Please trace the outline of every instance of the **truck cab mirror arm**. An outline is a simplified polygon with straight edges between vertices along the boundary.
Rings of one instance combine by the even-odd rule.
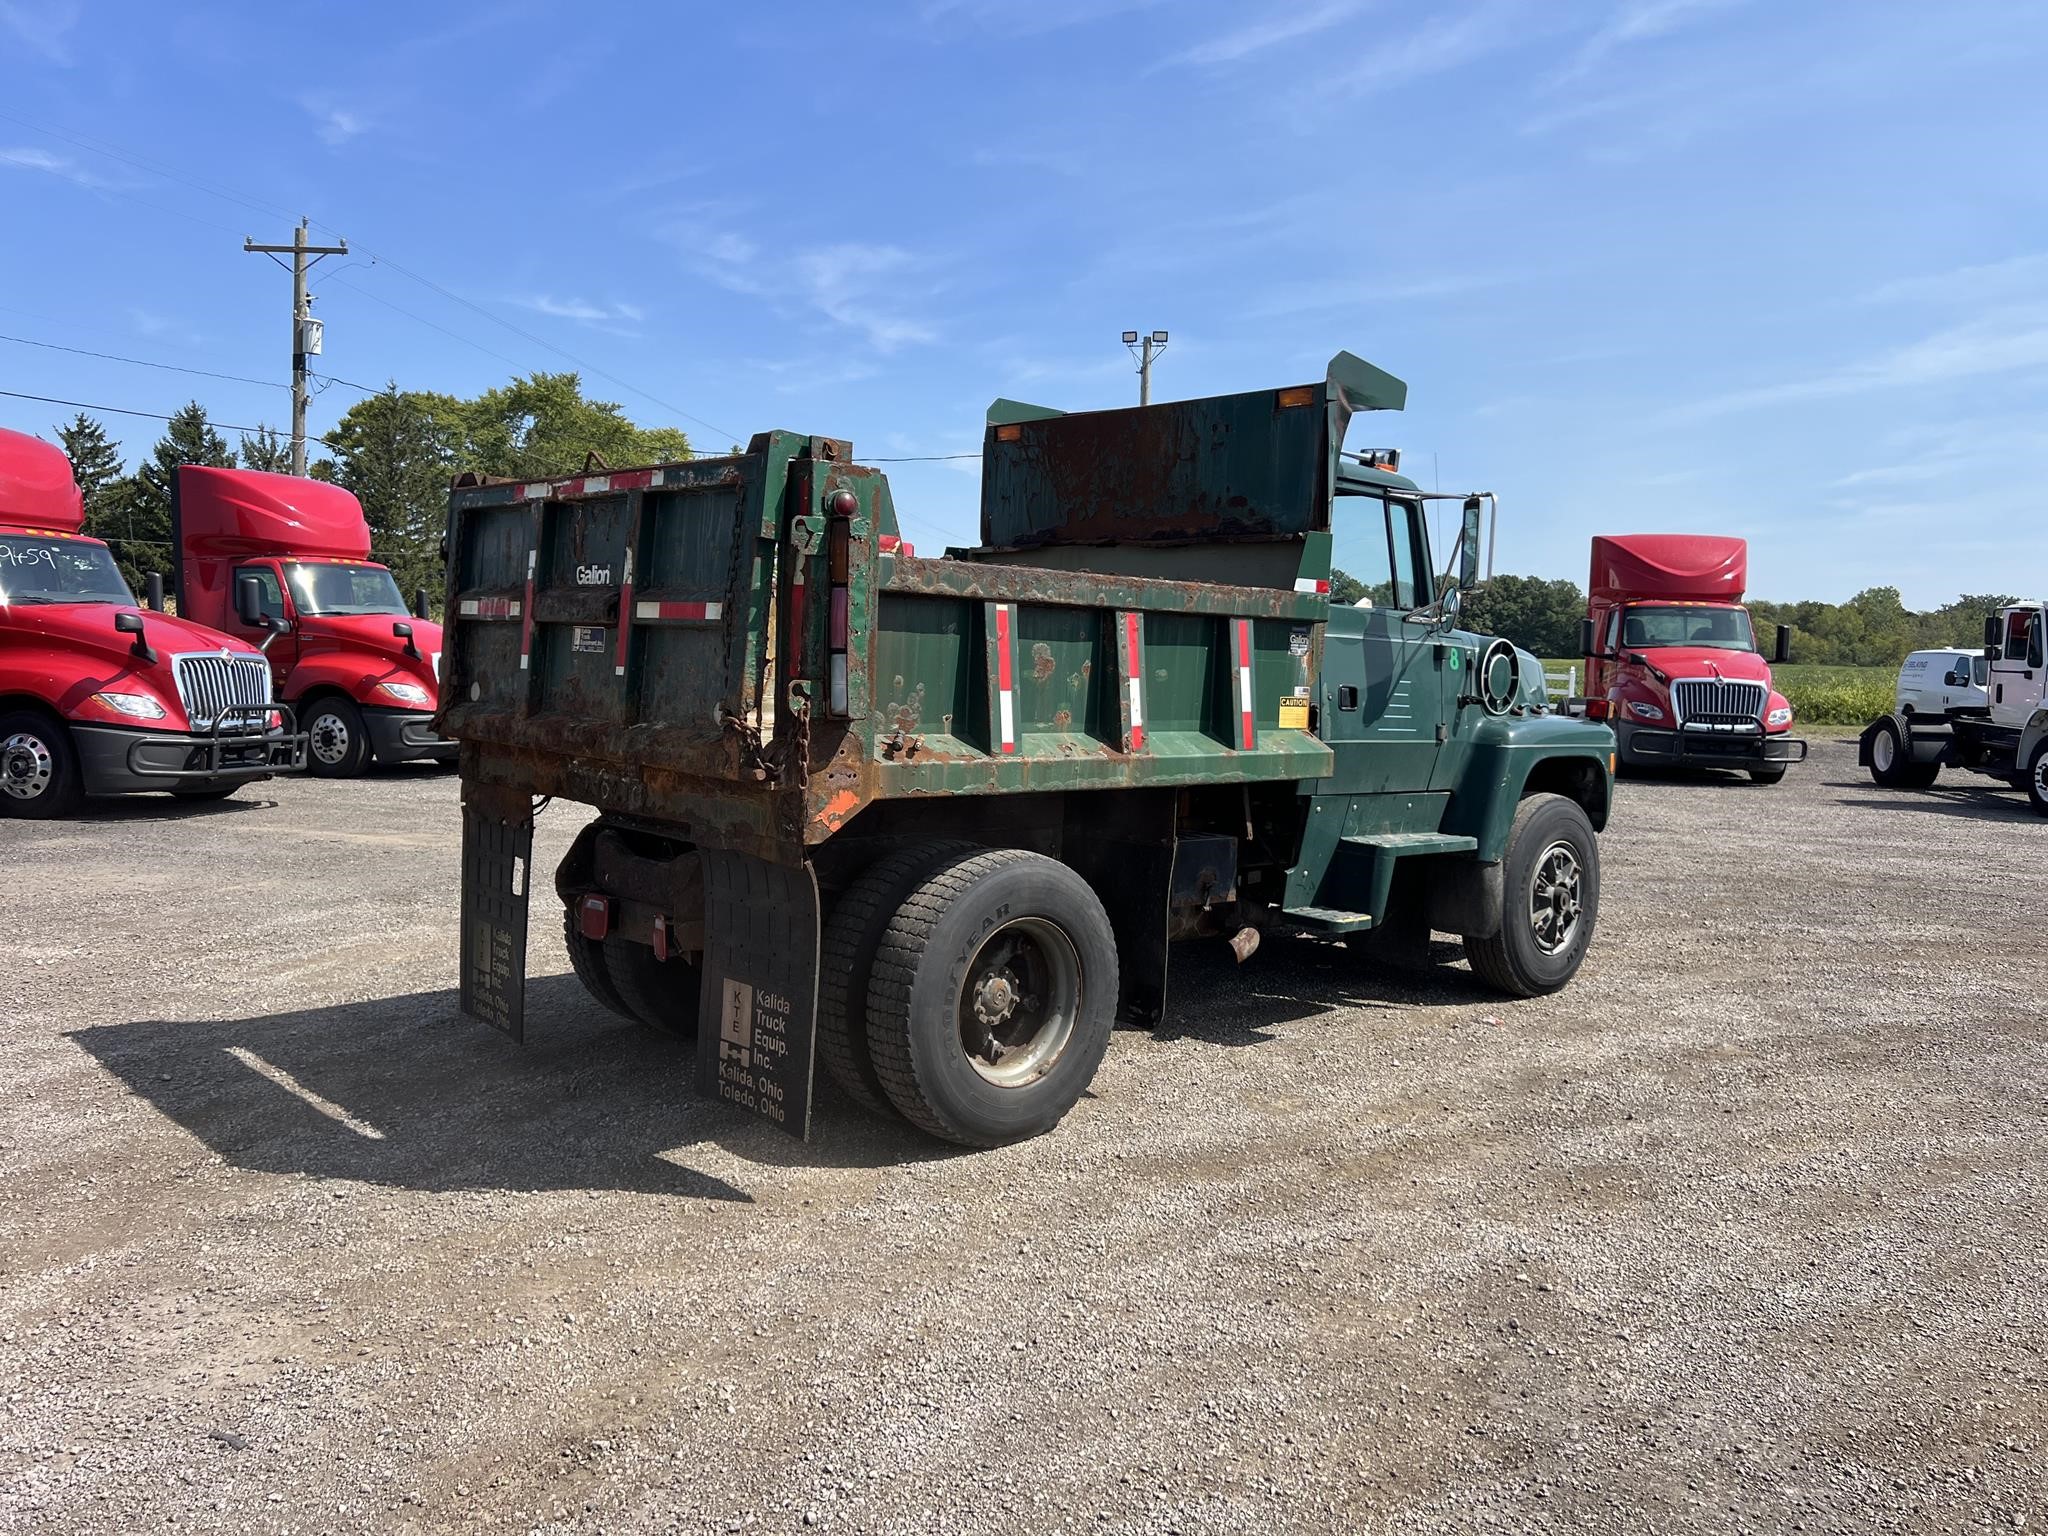
[[[403,621],[393,622],[392,629],[394,637],[405,641],[404,649],[406,654],[413,659],[422,659],[422,654],[414,638],[414,632],[411,624]]]
[[[146,664],[156,664],[158,655],[145,639],[145,624],[140,612],[122,612],[115,615],[114,626],[117,633],[129,634],[134,637],[130,652]]]

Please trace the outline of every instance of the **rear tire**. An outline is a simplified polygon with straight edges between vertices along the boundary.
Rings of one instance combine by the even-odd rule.
[[[693,1036],[697,1027],[701,994],[701,974],[698,966],[678,958],[659,960],[651,947],[614,934],[603,942],[603,958],[610,980],[630,1016],[659,1031],[678,1036]]]
[[[601,944],[586,937],[580,930],[575,906],[566,906],[563,913],[565,946],[577,977],[592,998],[611,1011],[639,1023],[638,1016],[621,995],[612,980]]]
[[[890,854],[868,867],[839,898],[822,933],[817,1021],[817,1051],[834,1083],[859,1105],[879,1115],[895,1119],[897,1112],[875,1068],[869,1051],[868,996],[877,947],[888,925],[910,893],[940,861],[974,850],[965,843],[927,844]]]
[[[1873,781],[1883,788],[1927,788],[1936,781],[1940,770],[1939,763],[1920,763],[1913,760],[1907,740],[1896,720],[1888,717],[1875,724],[1870,741],[1870,770]]]
[[[367,730],[360,711],[351,701],[339,695],[328,695],[309,707],[306,718],[308,771],[316,777],[343,778],[360,776],[370,765],[371,751]]]
[[[84,798],[82,770],[67,729],[55,717],[36,710],[18,710],[0,716],[0,815],[22,819],[56,819],[70,816],[78,810]]]
[[[1499,930],[1489,937],[1465,936],[1464,944],[1474,972],[1496,989],[1521,998],[1551,993],[1563,988],[1578,971],[1597,921],[1600,876],[1597,838],[1582,806],[1565,796],[1543,793],[1522,799],[1509,834],[1503,873],[1503,911]]]
[[[1118,958],[1108,917],[1093,891],[1072,869],[1044,856],[1018,849],[958,854],[924,877],[889,921],[877,948],[868,995],[869,1052],[888,1097],[905,1118],[935,1136],[967,1146],[993,1147],[1040,1134],[1054,1127],[1091,1083],[1110,1041],[1118,997]]]
[[[2048,817],[2048,737],[2036,744],[2029,757],[2025,786],[2030,804],[2038,816]]]

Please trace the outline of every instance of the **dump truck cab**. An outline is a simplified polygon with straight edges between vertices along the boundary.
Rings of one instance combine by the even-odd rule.
[[[275,675],[277,695],[295,706],[308,739],[307,767],[317,777],[353,777],[371,766],[422,759],[453,761],[455,744],[436,735],[431,724],[438,697],[442,628],[429,619],[423,593],[408,607],[389,568],[371,560],[371,533],[360,502],[343,487],[302,477],[186,464],[177,471],[174,522],[180,610],[263,647]]]
[[[85,534],[82,497],[63,451],[28,435],[0,430],[0,816],[40,819],[73,815],[87,796],[166,790],[192,800],[223,798],[242,785],[303,764],[303,738],[291,731],[289,711],[274,707],[268,670],[254,648],[201,624],[139,607],[106,544]]]
[[[700,1087],[800,1133],[808,1123],[813,1054],[855,1100],[952,1140],[986,1145],[1047,1129],[1086,1088],[1115,1017],[1149,1025],[1167,1013],[1169,944],[1210,936],[1248,958],[1268,933],[1305,934],[1379,952],[1426,955],[1432,928],[1461,935],[1482,979],[1516,996],[1565,986],[1583,958],[1598,908],[1598,831],[1610,808],[1611,732],[1550,711],[1533,657],[1455,627],[1462,596],[1478,582],[1490,496],[1459,497],[1457,546],[1437,573],[1421,490],[1380,457],[1343,451],[1354,414],[1401,408],[1406,385],[1347,353],[1316,384],[1078,415],[998,400],[986,425],[979,543],[925,559],[902,544],[887,479],[837,439],[768,432],[734,457],[530,483],[459,487],[450,504],[450,631],[440,729],[462,742],[465,809],[464,1009],[515,1034],[523,1030],[524,871],[535,796],[580,799],[601,809],[555,873],[571,958],[592,994],[630,1017],[698,1034]],[[1331,606],[1333,528],[1357,526],[1386,563],[1363,605]]]

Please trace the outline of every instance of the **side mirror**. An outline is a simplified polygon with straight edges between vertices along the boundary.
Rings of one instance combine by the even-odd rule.
[[[263,608],[262,584],[256,576],[244,575],[237,578],[235,588],[235,609],[240,622],[252,627],[268,627]]]
[[[417,587],[412,596],[411,611],[414,617],[424,620],[430,617],[430,610],[427,590],[423,587]]]
[[[159,659],[145,639],[145,622],[140,612],[124,611],[116,614],[114,618],[114,628],[117,633],[133,635],[134,639],[131,648],[131,653],[147,663],[153,664]]]
[[[1596,655],[1597,629],[1595,621],[1589,618],[1581,621],[1580,632],[1580,656],[1589,658]]]
[[[1479,585],[1480,571],[1480,545],[1482,533],[1482,498],[1472,495],[1464,501],[1462,526],[1459,544],[1460,555],[1459,588],[1466,591],[1474,590]]]
[[[408,655],[416,659],[420,658],[421,654],[413,637],[412,625],[403,621],[393,622],[392,629],[393,636],[405,641],[405,650]]]
[[[163,578],[161,573],[153,572],[147,576],[146,589],[146,605],[152,611],[162,613],[165,608]]]
[[[1792,629],[1790,625],[1777,625],[1773,661],[1773,665],[1787,665],[1791,659],[1791,649]]]
[[[1997,614],[1986,616],[1983,633],[1986,656],[1995,658],[1993,653],[2000,648],[2002,639],[2002,622]]]

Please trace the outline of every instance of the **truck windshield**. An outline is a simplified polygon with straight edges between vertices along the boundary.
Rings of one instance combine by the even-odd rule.
[[[101,603],[134,606],[135,600],[106,547],[85,540],[0,534],[0,603],[21,604]]]
[[[405,614],[407,610],[391,572],[382,566],[295,562],[285,568],[298,609],[303,614],[330,615]]]
[[[1622,636],[1623,647],[1633,650],[1686,646],[1753,652],[1755,648],[1749,616],[1743,609],[1699,606],[1632,606],[1626,610]]]

